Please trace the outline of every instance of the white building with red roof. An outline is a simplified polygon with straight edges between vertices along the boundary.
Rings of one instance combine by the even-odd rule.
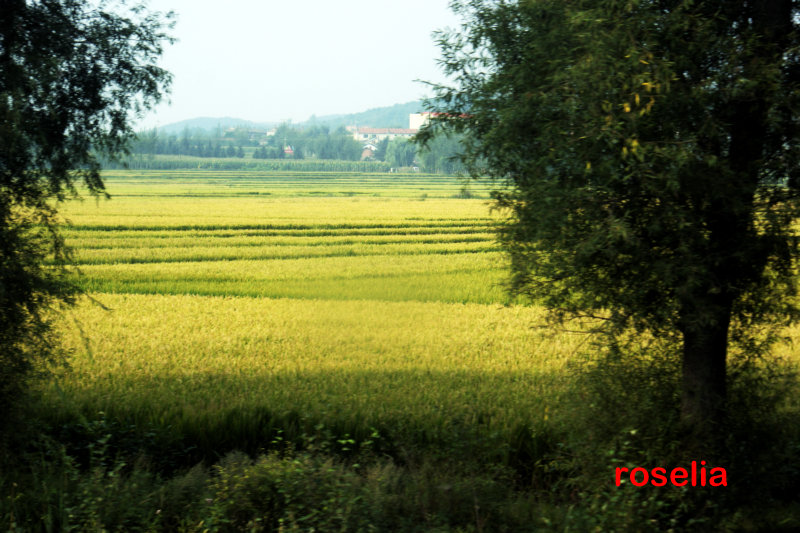
[[[364,143],[376,143],[385,139],[391,140],[397,138],[410,138],[418,133],[419,129],[429,120],[430,113],[416,113],[409,115],[409,128],[377,128],[371,127],[349,126],[346,129],[353,134],[353,138],[358,141]]]

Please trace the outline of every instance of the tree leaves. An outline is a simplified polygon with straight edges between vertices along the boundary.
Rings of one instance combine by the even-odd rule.
[[[497,195],[510,220],[502,236],[514,264],[515,289],[578,312],[600,313],[611,308],[623,323],[633,316],[643,328],[674,332],[681,328],[680,311],[703,290],[749,300],[760,294],[778,310],[794,291],[793,272],[775,251],[793,241],[792,225],[798,216],[796,177],[800,157],[797,128],[800,105],[800,62],[793,52],[799,45],[795,17],[787,23],[785,1],[763,8],[747,2],[691,1],[648,2],[540,1],[499,3],[476,0],[457,3],[456,10],[466,19],[461,32],[440,36],[446,59],[443,64],[454,85],[439,85],[429,108],[440,113],[429,129],[450,129],[467,134],[465,161],[474,174],[487,172],[508,189]],[[762,200],[790,214],[779,223],[773,220],[766,231],[755,231],[763,217]],[[780,302],[769,290],[779,272],[786,292]],[[774,315],[764,311],[761,318],[768,323]],[[698,325],[708,314],[697,313]]]
[[[0,350],[0,402],[4,416],[39,363],[55,354],[57,344],[52,340],[46,310],[60,302],[70,302],[78,288],[61,277],[70,256],[58,231],[59,219],[55,203],[76,194],[75,184],[80,179],[93,194],[104,193],[97,153],[112,157],[124,151],[132,135],[129,116],[152,106],[161,98],[170,81],[170,75],[156,64],[164,43],[172,41],[165,32],[166,23],[159,14],[147,14],[140,6],[133,9],[129,18],[79,0],[56,0],[44,1],[8,0],[3,3],[0,19]],[[49,255],[60,268],[46,268],[44,264]]]

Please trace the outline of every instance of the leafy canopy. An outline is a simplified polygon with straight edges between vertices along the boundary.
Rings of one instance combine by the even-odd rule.
[[[534,0],[504,1],[476,0],[452,3],[465,22],[459,30],[440,32],[441,64],[454,85],[437,87],[437,98],[428,104],[438,114],[421,138],[427,140],[442,128],[466,133],[466,161],[474,174],[488,174],[506,185],[495,197],[510,216],[502,235],[513,260],[513,288],[546,303],[560,317],[580,315],[605,316],[612,332],[633,329],[684,342],[684,351],[715,352],[715,368],[702,371],[723,374],[728,337],[753,347],[753,327],[794,317],[791,304],[795,291],[797,196],[800,186],[800,144],[797,139],[800,98],[800,47],[796,2],[653,0]]]
[[[67,254],[57,230],[57,203],[76,193],[75,184],[82,180],[93,194],[104,193],[97,155],[114,156],[124,151],[133,134],[129,115],[145,110],[159,101],[170,81],[170,75],[156,64],[164,43],[171,41],[165,32],[168,22],[160,13],[149,13],[139,4],[124,15],[104,2],[99,5],[79,0],[5,0],[0,13],[0,405],[6,406],[20,392],[36,361],[55,349],[43,311],[55,302],[68,300],[75,291],[61,276],[59,270],[43,266],[48,256],[58,264],[65,264]]]

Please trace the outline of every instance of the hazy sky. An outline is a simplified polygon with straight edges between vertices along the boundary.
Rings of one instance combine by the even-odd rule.
[[[150,0],[149,9],[160,11],[175,11],[178,17],[173,34],[179,41],[166,49],[161,65],[174,74],[170,104],[162,104],[141,121],[138,127],[153,127],[200,116],[219,117],[227,116],[257,121],[305,121],[312,115],[350,113],[414,100],[429,94],[429,89],[414,79],[442,81],[443,77],[436,61],[440,55],[431,35],[434,30],[458,26],[458,19],[448,8],[448,0],[227,0]]]

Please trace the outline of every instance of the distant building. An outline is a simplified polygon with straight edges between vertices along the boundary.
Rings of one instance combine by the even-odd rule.
[[[370,127],[348,126],[346,128],[353,136],[356,141],[367,143],[376,143],[385,139],[392,140],[396,138],[404,138],[408,139],[417,134],[422,125],[428,121],[430,113],[416,113],[409,115],[409,128],[376,128]]]
[[[418,130],[414,129],[390,128],[378,128],[351,126],[347,128],[353,135],[353,138],[360,142],[371,142],[373,143],[381,141],[387,138],[391,140],[397,138],[410,138],[417,133]]]
[[[374,155],[377,150],[377,148],[374,144],[368,143],[363,146],[361,157],[361,160],[370,160],[374,158]]]
[[[422,113],[409,114],[409,126],[410,128],[419,130],[429,122],[432,117],[439,117],[443,115],[447,117],[456,115],[445,114],[433,112],[422,112]],[[470,116],[466,114],[461,114],[457,116],[460,118],[466,118]]]
[[[424,112],[422,113],[414,113],[409,115],[409,128],[417,130],[421,129],[430,119],[431,112]]]

